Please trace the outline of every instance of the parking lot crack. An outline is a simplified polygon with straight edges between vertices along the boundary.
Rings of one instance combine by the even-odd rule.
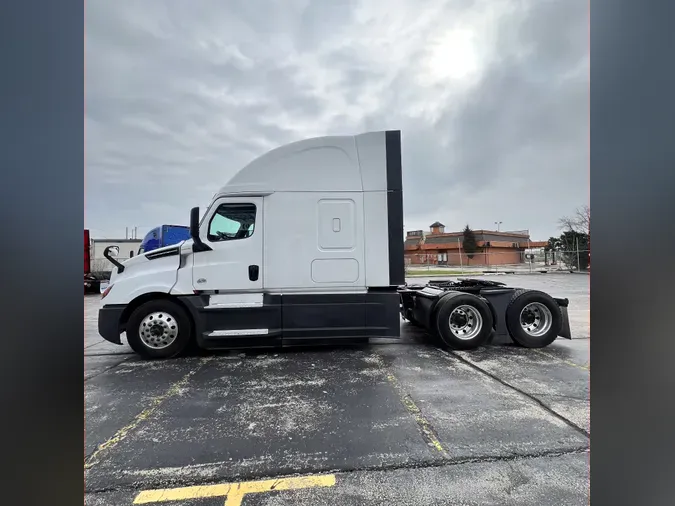
[[[475,370],[487,376],[506,387],[513,390],[537,404],[548,413],[561,421],[590,440],[590,433],[556,411],[548,405],[533,395],[513,385],[492,373],[471,362],[460,355],[450,351],[441,350],[446,357],[453,357]]]
[[[451,457],[433,460],[414,460],[404,463],[396,463],[373,466],[327,467],[298,470],[294,473],[276,476],[262,475],[256,473],[232,476],[223,475],[194,480],[190,480],[189,483],[170,480],[143,482],[85,490],[86,494],[99,494],[123,491],[130,491],[146,489],[159,485],[163,486],[174,485],[178,487],[195,486],[202,486],[227,482],[234,480],[260,480],[265,479],[278,481],[290,477],[313,476],[330,473],[346,475],[359,472],[386,472],[402,470],[427,469],[439,468],[472,464],[480,464],[502,462],[515,462],[541,458],[555,458],[570,455],[586,454],[590,451],[588,444],[561,450],[546,450],[521,454],[515,454],[496,456],[492,455],[467,457]]]
[[[129,356],[121,360],[113,365],[108,367],[104,369],[103,370],[91,375],[84,378],[85,383],[86,382],[91,379],[95,378],[117,367],[123,363],[131,359],[133,357]]]
[[[576,363],[556,356],[544,351],[534,348],[532,351],[546,357],[566,364],[579,369],[586,371],[590,371],[590,365],[581,365]]]
[[[115,356],[127,356],[130,358],[136,356],[138,356],[133,352],[127,352],[121,351],[123,352],[103,352],[99,353],[85,352],[84,356],[87,357],[94,357]]]

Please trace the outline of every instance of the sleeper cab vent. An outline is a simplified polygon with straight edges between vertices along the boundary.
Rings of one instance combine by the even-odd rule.
[[[173,248],[159,250],[146,253],[146,258],[149,260],[153,260],[161,258],[179,255],[180,251],[178,246]]]

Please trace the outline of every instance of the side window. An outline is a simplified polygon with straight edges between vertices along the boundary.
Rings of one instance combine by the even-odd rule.
[[[248,203],[228,203],[219,205],[209,224],[207,239],[211,242],[227,241],[247,238],[253,236],[256,216],[256,205]]]

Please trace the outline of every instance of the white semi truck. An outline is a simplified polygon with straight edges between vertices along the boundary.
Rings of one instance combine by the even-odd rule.
[[[512,339],[524,346],[546,346],[558,336],[570,337],[565,299],[555,299],[540,292],[507,288],[498,283],[472,280],[446,285],[406,286],[404,276],[401,141],[400,131],[381,131],[352,136],[329,136],[300,141],[274,149],[245,166],[215,195],[200,221],[198,207],[190,212],[190,240],[135,256],[121,263],[106,253],[106,257],[115,265],[99,311],[99,334],[110,342],[120,344],[123,331],[132,349],[145,358],[167,358],[181,354],[193,341],[203,349],[367,342],[372,337],[400,337],[400,315],[438,335],[448,347],[473,348],[492,340]]]

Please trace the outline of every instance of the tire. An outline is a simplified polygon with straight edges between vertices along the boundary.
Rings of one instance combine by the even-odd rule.
[[[490,309],[485,301],[475,295],[459,292],[455,292],[444,296],[440,303],[441,307],[436,312],[436,324],[438,336],[444,345],[452,349],[461,350],[473,349],[485,344],[491,334],[494,320]]]
[[[175,357],[185,351],[192,340],[192,328],[191,321],[186,311],[178,304],[169,300],[160,299],[146,302],[133,311],[126,325],[127,340],[131,348],[142,357],[148,359],[163,359]],[[152,334],[152,326],[156,328],[156,333]],[[141,328],[148,329],[141,335]]]
[[[556,339],[561,330],[563,319],[560,307],[550,295],[536,290],[523,290],[515,291],[506,309],[506,323],[510,334],[514,341],[521,346],[529,348],[540,348],[548,346]]]

